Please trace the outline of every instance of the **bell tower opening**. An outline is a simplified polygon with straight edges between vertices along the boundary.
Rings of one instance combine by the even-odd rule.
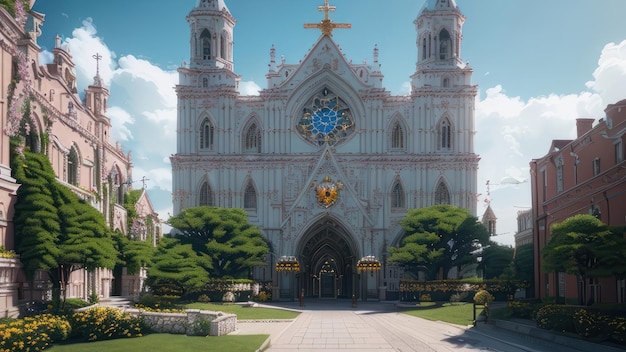
[[[299,243],[298,253],[302,263],[299,281],[299,285],[304,292],[305,296],[326,299],[349,298],[356,293],[357,274],[355,268],[357,257],[356,246],[352,237],[341,224],[331,218],[324,218],[310,227]]]

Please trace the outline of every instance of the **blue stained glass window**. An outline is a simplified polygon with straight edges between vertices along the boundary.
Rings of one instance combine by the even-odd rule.
[[[303,108],[303,115],[298,124],[298,131],[309,141],[320,145],[326,143],[333,145],[343,140],[351,134],[354,130],[354,123],[349,108],[342,100],[327,89],[323,89],[321,93],[313,97],[311,106]]]

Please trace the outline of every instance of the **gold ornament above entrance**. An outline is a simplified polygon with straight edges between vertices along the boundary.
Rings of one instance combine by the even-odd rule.
[[[339,181],[335,182],[328,176],[325,176],[322,182],[318,183],[314,182],[311,185],[315,192],[318,204],[326,208],[328,208],[335,204],[339,197],[339,191],[343,188],[343,184]]]

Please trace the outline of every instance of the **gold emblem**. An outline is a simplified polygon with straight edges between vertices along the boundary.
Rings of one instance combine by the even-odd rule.
[[[318,184],[314,182],[311,186],[314,188],[316,195],[317,200],[320,205],[326,208],[328,208],[335,204],[339,197],[339,193],[343,186],[342,182],[333,182],[329,176],[325,176],[322,182]]]

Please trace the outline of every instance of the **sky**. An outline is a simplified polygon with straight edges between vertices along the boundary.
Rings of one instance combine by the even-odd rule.
[[[478,217],[482,215],[489,203],[497,216],[496,242],[513,246],[517,212],[530,209],[529,162],[546,154],[553,139],[575,139],[577,118],[602,118],[607,105],[626,98],[626,26],[623,22],[626,0],[455,0],[465,16],[461,56],[474,70],[472,80],[480,89],[476,99],[475,152],[481,156],[478,173]],[[167,220],[172,212],[172,178],[169,157],[176,152],[176,96],[173,88],[178,82],[177,68],[190,59],[189,27],[185,17],[196,4],[196,0],[125,0],[92,1],[78,0],[48,1],[38,0],[32,8],[46,16],[38,42],[41,48],[40,64],[51,62],[55,36],[59,35],[75,61],[80,93],[92,82],[97,70],[93,54],[101,54],[100,74],[111,93],[107,114],[112,122],[111,138],[132,153],[134,189],[142,187],[143,178],[153,205],[162,220]],[[240,92],[244,95],[254,95],[265,87],[271,47],[290,64],[299,63],[319,37],[319,29],[303,29],[303,23],[318,23],[324,15],[316,10],[324,0],[224,0],[237,21],[234,32],[234,71],[241,76]],[[426,0],[330,0],[336,10],[330,16],[335,23],[352,23],[352,29],[335,29],[333,38],[352,62],[372,62],[374,46],[378,47],[384,86],[394,95],[408,95],[410,77],[415,71],[417,56],[415,20]]]

